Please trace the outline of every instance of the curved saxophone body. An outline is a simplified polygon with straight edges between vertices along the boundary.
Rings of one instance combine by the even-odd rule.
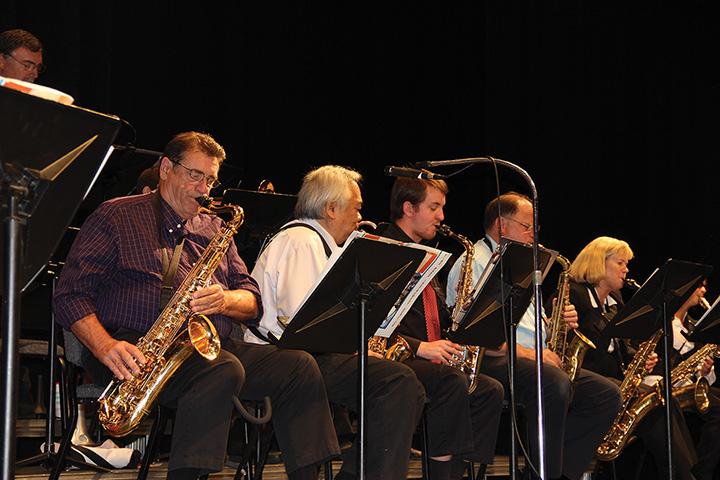
[[[398,336],[393,346],[387,347],[387,338],[375,335],[368,340],[368,350],[377,353],[386,359],[396,361],[402,362],[415,356],[406,340],[400,336]]]
[[[695,352],[689,357],[676,366],[671,372],[672,395],[677,399],[682,409],[694,407],[698,412],[703,414],[707,412],[710,406],[709,393],[710,387],[708,382],[704,377],[700,376],[695,380],[696,373],[707,357],[716,357],[720,352],[718,346],[714,344],[706,344]]]
[[[465,257],[456,288],[457,292],[455,304],[452,313],[452,331],[456,331],[459,326],[458,321],[461,312],[469,307],[473,285],[472,267],[474,255],[474,244],[464,236],[454,232],[446,225],[441,225],[438,229],[439,233],[459,242],[465,250]],[[462,354],[454,355],[448,364],[468,375],[469,382],[468,393],[472,393],[477,387],[479,368],[483,358],[485,349],[474,345],[462,345]]]
[[[640,422],[653,408],[662,403],[662,396],[660,390],[660,383],[658,382],[653,390],[641,396],[640,387],[643,379],[646,375],[645,365],[648,358],[654,351],[662,335],[662,330],[658,330],[650,339],[642,343],[626,371],[624,379],[620,387],[622,399],[622,406],[611,426],[596,451],[597,458],[604,461],[609,461],[618,457],[627,443],[630,437]]]
[[[549,322],[549,338],[548,349],[557,354],[562,363],[562,368],[568,375],[573,382],[589,348],[595,349],[593,342],[577,330],[569,330],[563,318],[564,308],[569,302],[570,287],[569,283],[570,279],[569,270],[571,264],[567,258],[557,254],[556,260],[561,266],[563,270],[560,274],[557,292],[557,301]]]
[[[190,305],[193,292],[206,286],[230,246],[234,234],[243,222],[245,216],[241,207],[232,205],[214,209],[213,214],[226,209],[232,212],[232,217],[213,238],[148,332],[138,341],[137,346],[146,358],[145,367],[131,380],[112,380],[99,399],[99,421],[111,436],[123,436],[133,431],[152,407],[155,400],[170,377],[194,351],[211,360],[217,357],[220,351],[220,340],[213,324],[206,316],[193,314]],[[187,320],[187,328],[182,328]]]

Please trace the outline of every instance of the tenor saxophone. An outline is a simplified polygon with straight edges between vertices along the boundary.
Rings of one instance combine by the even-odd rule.
[[[646,375],[645,365],[648,358],[654,351],[662,335],[662,329],[660,329],[648,340],[642,343],[629,365],[620,388],[622,399],[622,406],[611,426],[596,451],[597,458],[604,461],[610,461],[618,457],[627,443],[630,437],[642,419],[656,406],[662,402],[659,382],[655,384],[655,388],[650,392],[641,395],[640,388],[643,379]]]
[[[569,284],[570,279],[569,270],[571,265],[568,259],[558,254],[556,260],[563,268],[559,278],[557,300],[549,322],[549,336],[548,349],[557,354],[561,361],[561,368],[567,373],[570,380],[574,381],[588,348],[596,349],[594,343],[576,329],[569,330],[563,318],[564,308],[568,303],[570,291]]]
[[[474,253],[474,244],[464,236],[454,232],[446,225],[441,225],[438,229],[439,233],[459,242],[465,250],[465,257],[456,288],[457,292],[455,304],[452,313],[452,323],[451,330],[456,331],[459,327],[459,314],[470,306],[472,290],[472,268]],[[449,361],[449,365],[468,375],[469,382],[468,393],[472,394],[477,387],[479,368],[486,349],[473,345],[461,345],[462,353],[453,355]]]
[[[220,339],[213,324],[206,316],[194,314],[190,306],[194,291],[206,286],[232,242],[233,236],[245,219],[242,207],[231,205],[222,207],[211,207],[210,213],[230,212],[232,216],[212,239],[148,332],[138,340],[137,346],[147,360],[144,366],[131,380],[114,379],[110,382],[99,399],[98,420],[111,436],[123,436],[133,431],[147,413],[171,376],[194,351],[212,361],[220,352]],[[187,328],[182,328],[187,321]]]

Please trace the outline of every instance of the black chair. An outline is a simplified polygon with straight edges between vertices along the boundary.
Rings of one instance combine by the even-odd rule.
[[[84,347],[71,331],[64,331],[64,359],[59,359],[62,365],[60,386],[61,390],[61,413],[63,417],[68,419],[63,425],[62,437],[49,480],[56,480],[67,466],[75,466],[81,468],[86,468],[101,472],[107,472],[112,470],[72,458],[69,455],[72,444],[72,438],[78,423],[78,401],[82,400],[95,401],[102,393],[104,386],[92,384],[78,384],[79,375],[82,364],[82,351]]]

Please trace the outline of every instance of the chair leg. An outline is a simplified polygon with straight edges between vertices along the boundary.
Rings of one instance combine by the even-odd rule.
[[[324,463],[323,469],[324,467],[324,476],[325,480],[333,480],[332,460],[329,460]]]
[[[49,480],[57,480],[66,464],[82,467],[101,472],[109,472],[112,470],[83,461],[67,458],[72,444],[72,437],[78,421],[78,401],[76,395],[76,388],[74,383],[76,379],[74,368],[68,362],[63,388],[60,390],[65,392],[66,396],[65,402],[61,397],[61,408],[66,419],[69,411],[69,417],[64,430],[59,450],[56,454]]]
[[[146,447],[141,466],[136,480],[146,480],[150,466],[153,462],[157,446],[157,442],[167,422],[168,412],[165,407],[158,405],[156,408],[156,418],[153,423]]]

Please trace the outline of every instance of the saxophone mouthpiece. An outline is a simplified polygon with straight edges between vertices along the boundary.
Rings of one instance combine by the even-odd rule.
[[[638,290],[642,287],[641,286],[638,282],[631,278],[625,278],[624,281],[625,286],[633,290]]]
[[[212,202],[212,198],[206,195],[205,195],[194,198],[196,201],[201,207],[208,208]]]

